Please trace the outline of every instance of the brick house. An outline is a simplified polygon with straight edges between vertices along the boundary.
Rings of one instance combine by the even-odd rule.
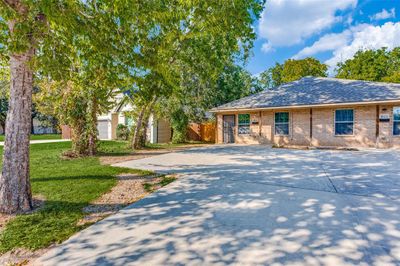
[[[306,77],[294,82],[288,83],[223,105],[210,110],[216,114],[217,124],[216,143],[232,143],[255,144],[261,143],[282,146],[368,147],[388,148],[393,147],[400,147],[400,84],[324,78]]]

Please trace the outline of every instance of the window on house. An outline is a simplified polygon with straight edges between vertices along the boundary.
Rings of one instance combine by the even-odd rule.
[[[343,109],[339,110],[335,110],[335,135],[353,135],[354,119],[354,111],[351,109]]]
[[[276,113],[275,114],[275,134],[278,135],[289,135],[289,113],[287,112],[278,112]]]
[[[133,127],[132,126],[134,122],[132,118],[125,116],[125,125],[129,127]]]
[[[393,135],[400,135],[400,107],[394,107],[393,110]]]
[[[238,134],[249,134],[250,132],[250,114],[239,114],[238,117]]]

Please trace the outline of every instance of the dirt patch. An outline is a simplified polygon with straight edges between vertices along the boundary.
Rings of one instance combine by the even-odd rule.
[[[19,248],[8,252],[0,256],[0,265],[14,265],[18,266],[27,265],[33,265],[34,260],[38,259],[38,258],[44,254],[49,250],[55,246],[55,245],[47,248],[35,250],[36,251],[27,250],[29,249]]]
[[[78,222],[78,225],[86,225],[94,223],[116,212],[124,207],[145,197],[153,191],[146,190],[144,184],[155,184],[157,189],[161,186],[156,186],[156,185],[162,181],[163,177],[155,175],[151,176],[141,176],[133,174],[123,174],[118,176],[118,181],[117,185],[113,187],[111,191],[103,195],[82,210],[88,214]]]
[[[159,155],[173,152],[178,151],[185,150],[190,148],[201,147],[211,145],[209,144],[192,144],[188,145],[183,145],[183,146],[164,149],[146,149],[140,150],[128,155],[118,156],[101,156],[100,159],[100,163],[110,165],[122,162],[133,160],[137,160],[145,158]]]

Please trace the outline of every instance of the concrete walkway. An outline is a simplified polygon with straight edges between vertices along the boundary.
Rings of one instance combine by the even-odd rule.
[[[31,139],[30,144],[34,144],[49,143],[59,142],[63,142],[72,141],[68,139],[52,139],[50,140],[32,140]],[[0,146],[4,146],[4,142],[0,142]]]
[[[122,163],[117,166],[156,170],[183,174],[179,180],[112,216],[80,232],[58,247],[43,256],[36,264],[43,265],[273,265],[400,265],[400,153],[392,151],[365,151],[361,152],[335,151],[311,151],[272,149],[262,146],[214,146],[205,148],[200,148]]]

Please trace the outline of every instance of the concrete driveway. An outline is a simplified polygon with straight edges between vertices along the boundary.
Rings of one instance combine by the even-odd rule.
[[[204,148],[199,148],[118,164],[121,166],[179,173],[183,175],[179,180],[112,216],[79,233],[41,258],[38,264],[53,265],[270,265],[400,265],[400,153],[396,151],[310,151],[273,149],[263,146],[213,146]]]

